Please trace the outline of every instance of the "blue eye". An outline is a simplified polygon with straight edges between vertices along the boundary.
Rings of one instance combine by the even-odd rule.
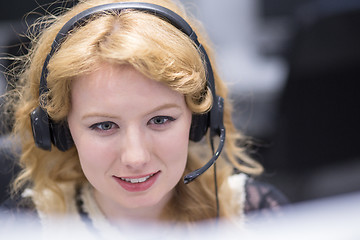
[[[108,121],[104,122],[102,122],[91,125],[90,127],[92,130],[107,131],[111,130],[112,129],[117,127],[117,125],[115,123]]]
[[[173,117],[167,116],[157,116],[150,119],[149,124],[160,125],[162,125],[175,120]]]

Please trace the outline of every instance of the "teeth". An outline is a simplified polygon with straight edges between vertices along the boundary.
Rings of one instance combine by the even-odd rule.
[[[151,175],[141,178],[121,178],[119,179],[123,180],[127,182],[134,183],[140,183],[144,182],[154,175],[155,174],[151,174]]]

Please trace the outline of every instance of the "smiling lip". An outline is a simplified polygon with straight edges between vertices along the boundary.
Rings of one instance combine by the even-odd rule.
[[[151,187],[156,181],[159,175],[160,171],[150,174],[133,177],[121,177],[113,176],[113,177],[121,187],[130,192],[138,192],[145,191]]]

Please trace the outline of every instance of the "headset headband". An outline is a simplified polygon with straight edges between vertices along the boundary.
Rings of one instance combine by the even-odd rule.
[[[86,23],[87,20],[95,15],[114,12],[120,12],[127,9],[143,11],[165,19],[175,27],[187,35],[194,42],[205,59],[206,65],[206,71],[208,85],[213,95],[216,95],[212,68],[207,54],[203,47],[199,42],[196,34],[184,19],[174,12],[164,7],[157,5],[148,3],[136,2],[123,2],[121,3],[113,3],[96,6],[88,9],[71,18],[61,29],[56,36],[52,44],[51,49],[45,60],[42,71],[40,82],[39,94],[40,96],[48,91],[46,77],[47,79],[48,71],[47,66],[54,53],[59,49],[61,44],[68,35],[68,33],[76,27]]]

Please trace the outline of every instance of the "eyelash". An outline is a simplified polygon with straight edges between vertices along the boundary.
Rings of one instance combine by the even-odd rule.
[[[153,124],[158,126],[168,124],[171,122],[175,121],[176,119],[172,117],[168,116],[156,116],[149,120],[148,125]],[[156,123],[155,120],[161,120],[161,123]]]
[[[168,116],[157,116],[155,117],[154,117],[149,120],[148,125],[153,125],[157,127],[161,127],[172,122],[176,120],[175,118]],[[91,131],[92,130],[103,131],[109,131],[115,128],[115,127],[118,128],[118,125],[113,122],[109,121],[104,121],[106,122],[102,122],[96,123],[90,126]],[[104,128],[105,124],[109,125],[106,128],[105,126]],[[162,122],[155,122],[159,120]]]
[[[102,122],[96,123],[90,126],[90,129],[94,130],[103,131],[108,131],[114,128],[115,127],[119,127],[116,124],[110,121],[104,121],[106,122]],[[106,129],[103,128],[105,124],[109,124],[111,125],[110,128]]]

